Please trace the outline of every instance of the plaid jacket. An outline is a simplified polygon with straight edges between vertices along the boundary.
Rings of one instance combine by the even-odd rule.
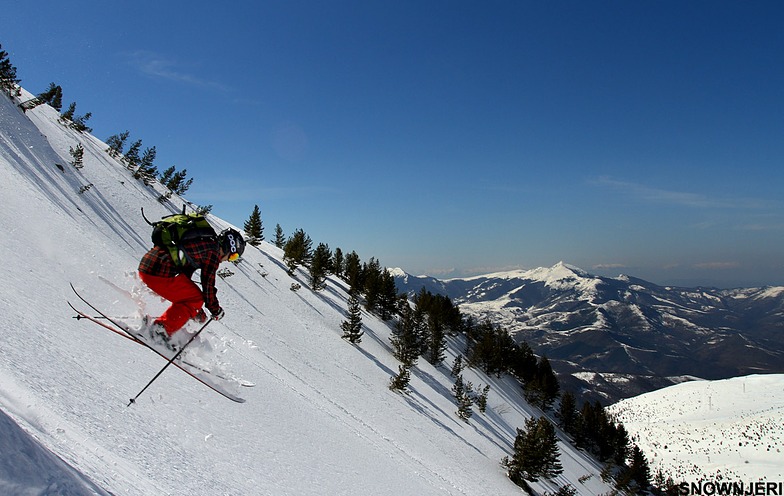
[[[174,277],[181,273],[190,278],[197,269],[201,271],[202,292],[205,305],[212,315],[219,313],[221,309],[217,297],[217,290],[215,285],[216,275],[220,262],[219,247],[216,241],[211,239],[195,239],[183,242],[181,247],[187,261],[184,268],[177,268],[168,252],[164,249],[159,247],[153,247],[142,257],[138,270],[143,273],[161,277]]]

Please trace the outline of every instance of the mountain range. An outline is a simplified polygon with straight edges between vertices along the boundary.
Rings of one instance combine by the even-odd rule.
[[[784,287],[725,289],[701,287],[691,288],[663,286],[625,275],[614,278],[595,276],[577,267],[561,262],[551,267],[498,273],[467,278],[441,280],[425,276],[412,276],[399,269],[393,269],[398,289],[413,294],[422,289],[449,296],[464,314],[479,320],[488,320],[505,328],[519,341],[526,341],[537,354],[548,357],[563,386],[587,400],[598,400],[605,404],[692,379],[722,379],[755,373],[784,373]]]

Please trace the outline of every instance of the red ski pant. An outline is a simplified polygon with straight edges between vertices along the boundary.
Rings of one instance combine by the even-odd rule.
[[[172,304],[155,322],[162,325],[170,336],[184,326],[187,321],[195,317],[203,305],[203,296],[199,287],[188,277],[184,274],[180,274],[174,277],[160,277],[139,272],[140,278],[149,288]]]

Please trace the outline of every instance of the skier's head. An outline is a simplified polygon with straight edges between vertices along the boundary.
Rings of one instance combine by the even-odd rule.
[[[245,241],[240,233],[233,229],[229,228],[222,231],[218,236],[218,242],[222,252],[226,256],[228,261],[236,261],[243,254],[245,247]]]

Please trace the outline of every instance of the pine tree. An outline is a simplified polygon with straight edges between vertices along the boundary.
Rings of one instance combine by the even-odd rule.
[[[59,111],[62,109],[62,88],[58,85],[52,82],[49,89],[45,94],[41,96],[50,106]]]
[[[446,337],[443,326],[440,319],[430,317],[428,320],[428,326],[429,332],[428,334],[426,360],[434,366],[437,366],[441,364],[445,358],[445,352],[447,347],[446,342]]]
[[[82,169],[83,165],[84,147],[79,142],[76,147],[77,148],[70,147],[69,151],[73,159],[71,164],[77,169]]]
[[[460,375],[465,367],[463,360],[463,355],[458,355],[454,361],[451,371],[451,376],[456,377]]]
[[[71,128],[81,133],[91,133],[93,129],[86,125],[86,123],[91,117],[92,113],[89,112],[81,116],[74,117],[73,121],[71,124]]]
[[[324,243],[320,243],[317,247],[313,254],[309,268],[311,283],[311,288],[315,291],[323,290],[326,286],[326,278],[329,271],[332,255],[328,246]]]
[[[480,391],[479,395],[474,398],[474,401],[477,405],[481,413],[485,413],[486,412],[488,396],[490,388],[491,386],[487,385],[477,390]]]
[[[344,264],[345,266],[344,258],[342,250],[339,247],[334,250],[331,266],[332,264],[332,273],[340,277],[344,272]]]
[[[453,386],[452,391],[455,397],[456,402],[458,406],[457,415],[463,420],[467,422],[473,413],[471,396],[473,392],[473,386],[470,382],[464,383],[462,375],[458,375]]]
[[[455,379],[455,382],[452,388],[453,395],[457,398],[462,397],[465,393],[465,388],[463,379],[462,375],[458,375]]]
[[[537,366],[537,359],[530,346],[524,341],[519,344],[514,343],[514,347],[510,350],[509,369],[521,381],[526,382],[532,378],[535,374]]]
[[[658,489],[653,494],[674,495],[680,494],[675,483],[671,476],[666,476],[660,467],[656,473],[653,479],[653,485]]]
[[[526,383],[524,388],[526,399],[530,402],[543,408],[549,408],[557,397],[560,390],[560,386],[551,366],[548,359],[542,355],[537,365],[537,369],[534,378]]]
[[[471,328],[468,333],[468,340],[469,348],[467,354],[468,362],[473,366],[481,367],[488,375],[494,374],[498,376],[514,368],[515,357],[517,346],[512,338],[506,330],[486,320],[482,323]]]
[[[283,260],[289,269],[289,274],[293,275],[296,269],[301,265],[308,265],[312,256],[312,239],[301,229],[297,229],[287,241],[284,247],[284,255]]]
[[[370,312],[377,311],[380,300],[381,290],[381,269],[379,261],[373,257],[372,257],[368,263],[364,265],[363,273],[364,275],[364,283],[365,305],[366,309]]]
[[[592,404],[588,402],[584,403],[580,413],[580,420],[575,438],[579,446],[586,449],[594,454],[602,461],[608,461],[614,458],[619,449],[626,450],[620,446],[628,446],[628,439],[619,438],[626,430],[620,431],[608,417],[600,402],[596,401]]]
[[[21,82],[16,76],[16,67],[13,66],[8,58],[8,53],[2,49],[2,45],[0,43],[0,89],[10,96],[13,96],[17,91],[17,84]]]
[[[141,159],[139,154],[141,150],[142,140],[139,139],[132,143],[128,151],[124,154],[124,159],[126,166],[129,170],[134,170],[139,164]]]
[[[541,456],[541,468],[538,475],[550,479],[562,473],[563,469],[559,459],[560,455],[557,444],[557,437],[554,426],[546,418],[542,417],[537,422],[536,434],[537,446]]]
[[[60,120],[64,122],[69,122],[73,120],[76,108],[76,103],[72,102],[67,109],[60,114]]]
[[[396,310],[397,296],[397,290],[394,277],[386,268],[381,273],[380,289],[378,306],[380,313],[380,318],[383,320],[389,320],[394,314]]]
[[[164,171],[159,181],[170,191],[179,195],[183,195],[189,188],[193,182],[192,178],[187,180],[185,179],[187,175],[187,169],[183,169],[182,171],[175,171],[175,167],[173,166]]]
[[[163,171],[159,177],[159,181],[162,185],[166,186],[172,179],[174,175],[176,170],[175,166],[171,166]]]
[[[213,205],[209,204],[210,205],[198,206],[195,209],[195,213],[198,215],[205,216],[210,213],[213,207]]]
[[[261,213],[258,205],[255,205],[253,210],[249,218],[244,225],[244,229],[246,236],[246,241],[253,246],[257,246],[264,240],[263,231],[263,227],[261,217]]]
[[[400,317],[390,337],[393,349],[393,356],[408,367],[415,365],[418,359],[420,347],[418,335],[414,318],[414,311],[406,301],[402,308]]]
[[[105,141],[108,146],[107,150],[106,150],[111,157],[116,158],[123,154],[123,150],[130,133],[126,129],[126,131],[117,135],[112,135]],[[173,167],[172,172],[173,174]]]
[[[646,458],[638,446],[634,445],[631,450],[631,459],[628,467],[621,471],[617,478],[617,483],[620,488],[633,490],[636,494],[642,494],[647,490],[650,485],[650,469]]]
[[[350,291],[356,291],[358,292],[362,290],[362,269],[359,257],[355,251],[353,251],[345,257],[345,280],[349,285]]]
[[[632,447],[631,461],[632,479],[636,484],[639,491],[645,491],[650,485],[650,470],[648,462],[642,450],[638,446],[634,445]]]
[[[66,111],[62,112],[60,116],[60,121],[69,127],[81,133],[84,132],[90,132],[93,130],[86,125],[86,121],[90,119],[92,114],[89,112],[82,116],[75,116],[76,103],[72,102]]]
[[[282,228],[280,224],[276,224],[275,233],[275,239],[274,243],[276,247],[282,249],[285,245],[286,239]]]
[[[62,107],[62,91],[61,87],[52,82],[47,90],[37,95],[37,96],[19,104],[19,106],[25,112],[45,103],[60,111]]]
[[[157,153],[155,145],[153,147],[145,149],[140,160],[138,168],[134,174],[134,178],[142,180],[145,185],[149,186],[154,182],[157,175],[157,167],[153,164]]]
[[[509,468],[509,478],[520,486],[524,480],[535,482],[540,478],[550,479],[563,472],[563,468],[560,462],[555,429],[551,423],[544,417],[537,419],[532,418],[527,419],[524,429],[517,429],[517,434],[514,445],[514,451],[511,459],[505,457],[504,464]]]
[[[390,382],[389,389],[395,391],[406,392],[410,379],[410,373],[409,368],[405,365],[399,365],[399,370],[398,374],[392,377]]]
[[[556,414],[564,431],[574,436],[576,430],[578,419],[578,415],[576,407],[576,400],[574,394],[566,390],[562,395],[558,411]]]
[[[349,298],[347,311],[346,315],[347,319],[341,323],[341,328],[343,332],[342,338],[347,340],[353,344],[357,344],[361,342],[361,336],[365,333],[362,329],[362,323],[361,310],[359,300],[356,295],[352,293]]]
[[[606,431],[612,453],[612,460],[618,465],[622,465],[629,456],[630,448],[630,443],[628,433],[622,423],[615,423],[612,419],[608,418],[608,423]]]

